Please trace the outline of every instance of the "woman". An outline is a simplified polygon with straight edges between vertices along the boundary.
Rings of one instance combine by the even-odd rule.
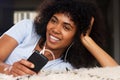
[[[32,75],[36,73],[29,68],[35,68],[35,65],[27,60],[35,49],[41,52],[45,50],[44,54],[49,60],[49,62],[41,69],[44,70],[56,70],[77,69],[83,67],[92,67],[97,66],[96,64],[96,60],[98,61],[101,66],[105,67],[106,66],[115,66],[119,65],[115,62],[115,60],[111,58],[108,54],[99,47],[100,46],[102,45],[102,40],[98,38],[100,37],[98,35],[100,31],[97,29],[100,29],[98,25],[99,25],[98,21],[99,17],[97,14],[97,9],[94,5],[90,3],[80,2],[72,0],[61,0],[60,1],[56,0],[52,1],[47,5],[41,9],[39,9],[40,13],[39,14],[36,18],[35,21],[25,20],[19,22],[11,28],[11,29],[4,33],[0,40],[0,72],[3,73],[7,74],[11,74],[15,76],[19,76],[23,75],[28,74]]]

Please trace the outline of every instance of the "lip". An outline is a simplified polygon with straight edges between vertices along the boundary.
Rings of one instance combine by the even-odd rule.
[[[60,38],[57,37],[51,34],[49,34],[49,38],[48,38],[51,43],[56,43],[60,41]]]

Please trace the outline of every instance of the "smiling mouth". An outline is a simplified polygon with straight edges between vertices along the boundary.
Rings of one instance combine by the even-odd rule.
[[[50,38],[51,43],[52,42],[57,42],[61,40],[51,35],[49,36]]]

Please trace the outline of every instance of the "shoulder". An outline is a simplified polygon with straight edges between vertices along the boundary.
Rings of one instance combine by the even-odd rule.
[[[25,19],[23,20],[22,20],[12,26],[6,33],[11,32],[9,33],[14,32],[18,32],[16,33],[20,32],[25,33],[31,31],[34,27],[34,21],[33,20]]]
[[[24,19],[19,22],[28,23],[34,23],[34,20],[26,19]]]
[[[25,19],[23,20],[22,20],[13,25],[9,30],[17,30],[15,29],[20,30],[28,30],[26,29],[30,28],[34,26],[34,21],[33,20]]]
[[[33,20],[26,19],[22,20],[15,24],[16,25],[24,25],[29,26],[34,24],[34,20]]]
[[[21,21],[20,21],[13,26],[7,31],[4,33],[6,34],[17,40],[18,44],[19,43],[29,36],[35,34],[34,23],[34,21],[32,20],[25,19]]]

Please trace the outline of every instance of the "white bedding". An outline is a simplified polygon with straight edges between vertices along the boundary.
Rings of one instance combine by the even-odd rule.
[[[49,71],[45,72],[45,71],[40,73],[37,75],[29,76],[29,75],[17,77],[14,77],[11,75],[0,74],[0,80],[120,80],[120,66],[116,67],[112,67],[100,68],[95,67],[97,68],[85,69],[87,68],[83,68],[76,70],[70,71],[56,72],[58,71],[53,72]]]

